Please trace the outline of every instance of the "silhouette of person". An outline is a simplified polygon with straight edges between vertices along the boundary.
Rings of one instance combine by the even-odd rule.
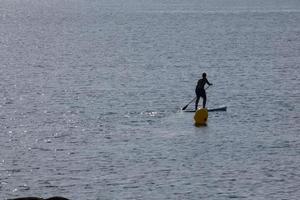
[[[212,85],[207,79],[206,77],[206,73],[203,73],[202,75],[202,79],[199,79],[197,83],[197,85],[195,91],[197,97],[196,99],[195,106],[195,110],[199,109],[198,108],[198,105],[200,97],[204,98],[203,99],[203,108],[205,108],[207,96],[206,98],[206,92],[204,88],[205,84]]]

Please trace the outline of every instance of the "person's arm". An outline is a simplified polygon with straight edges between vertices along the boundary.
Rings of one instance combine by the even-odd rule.
[[[206,83],[210,86],[214,84],[210,83],[206,78]]]

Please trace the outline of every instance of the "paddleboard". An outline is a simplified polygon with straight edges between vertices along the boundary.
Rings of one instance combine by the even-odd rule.
[[[227,106],[221,106],[223,107],[212,108],[208,108],[207,111],[210,112],[216,112],[223,111],[227,111]],[[184,110],[184,112],[195,112],[195,110]]]

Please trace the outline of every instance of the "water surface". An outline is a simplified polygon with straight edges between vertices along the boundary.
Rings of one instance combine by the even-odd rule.
[[[0,15],[0,175],[0,195],[2,199],[24,196],[39,196],[48,197],[58,195],[73,199],[255,199],[300,199],[300,176],[300,145],[299,141],[300,107],[299,73],[300,61],[300,6],[298,1],[197,1],[108,1],[78,0],[72,1],[0,0]],[[200,128],[193,126],[193,113],[184,113],[180,109],[194,97],[194,86],[204,71],[208,74],[208,78],[214,85],[207,90],[207,107],[228,106],[228,112],[210,113],[208,126]]]

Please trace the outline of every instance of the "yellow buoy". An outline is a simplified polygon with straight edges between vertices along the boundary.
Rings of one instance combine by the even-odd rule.
[[[194,117],[195,125],[197,126],[201,126],[206,125],[208,118],[208,110],[205,108],[200,108],[202,109],[198,109],[195,113]]]

